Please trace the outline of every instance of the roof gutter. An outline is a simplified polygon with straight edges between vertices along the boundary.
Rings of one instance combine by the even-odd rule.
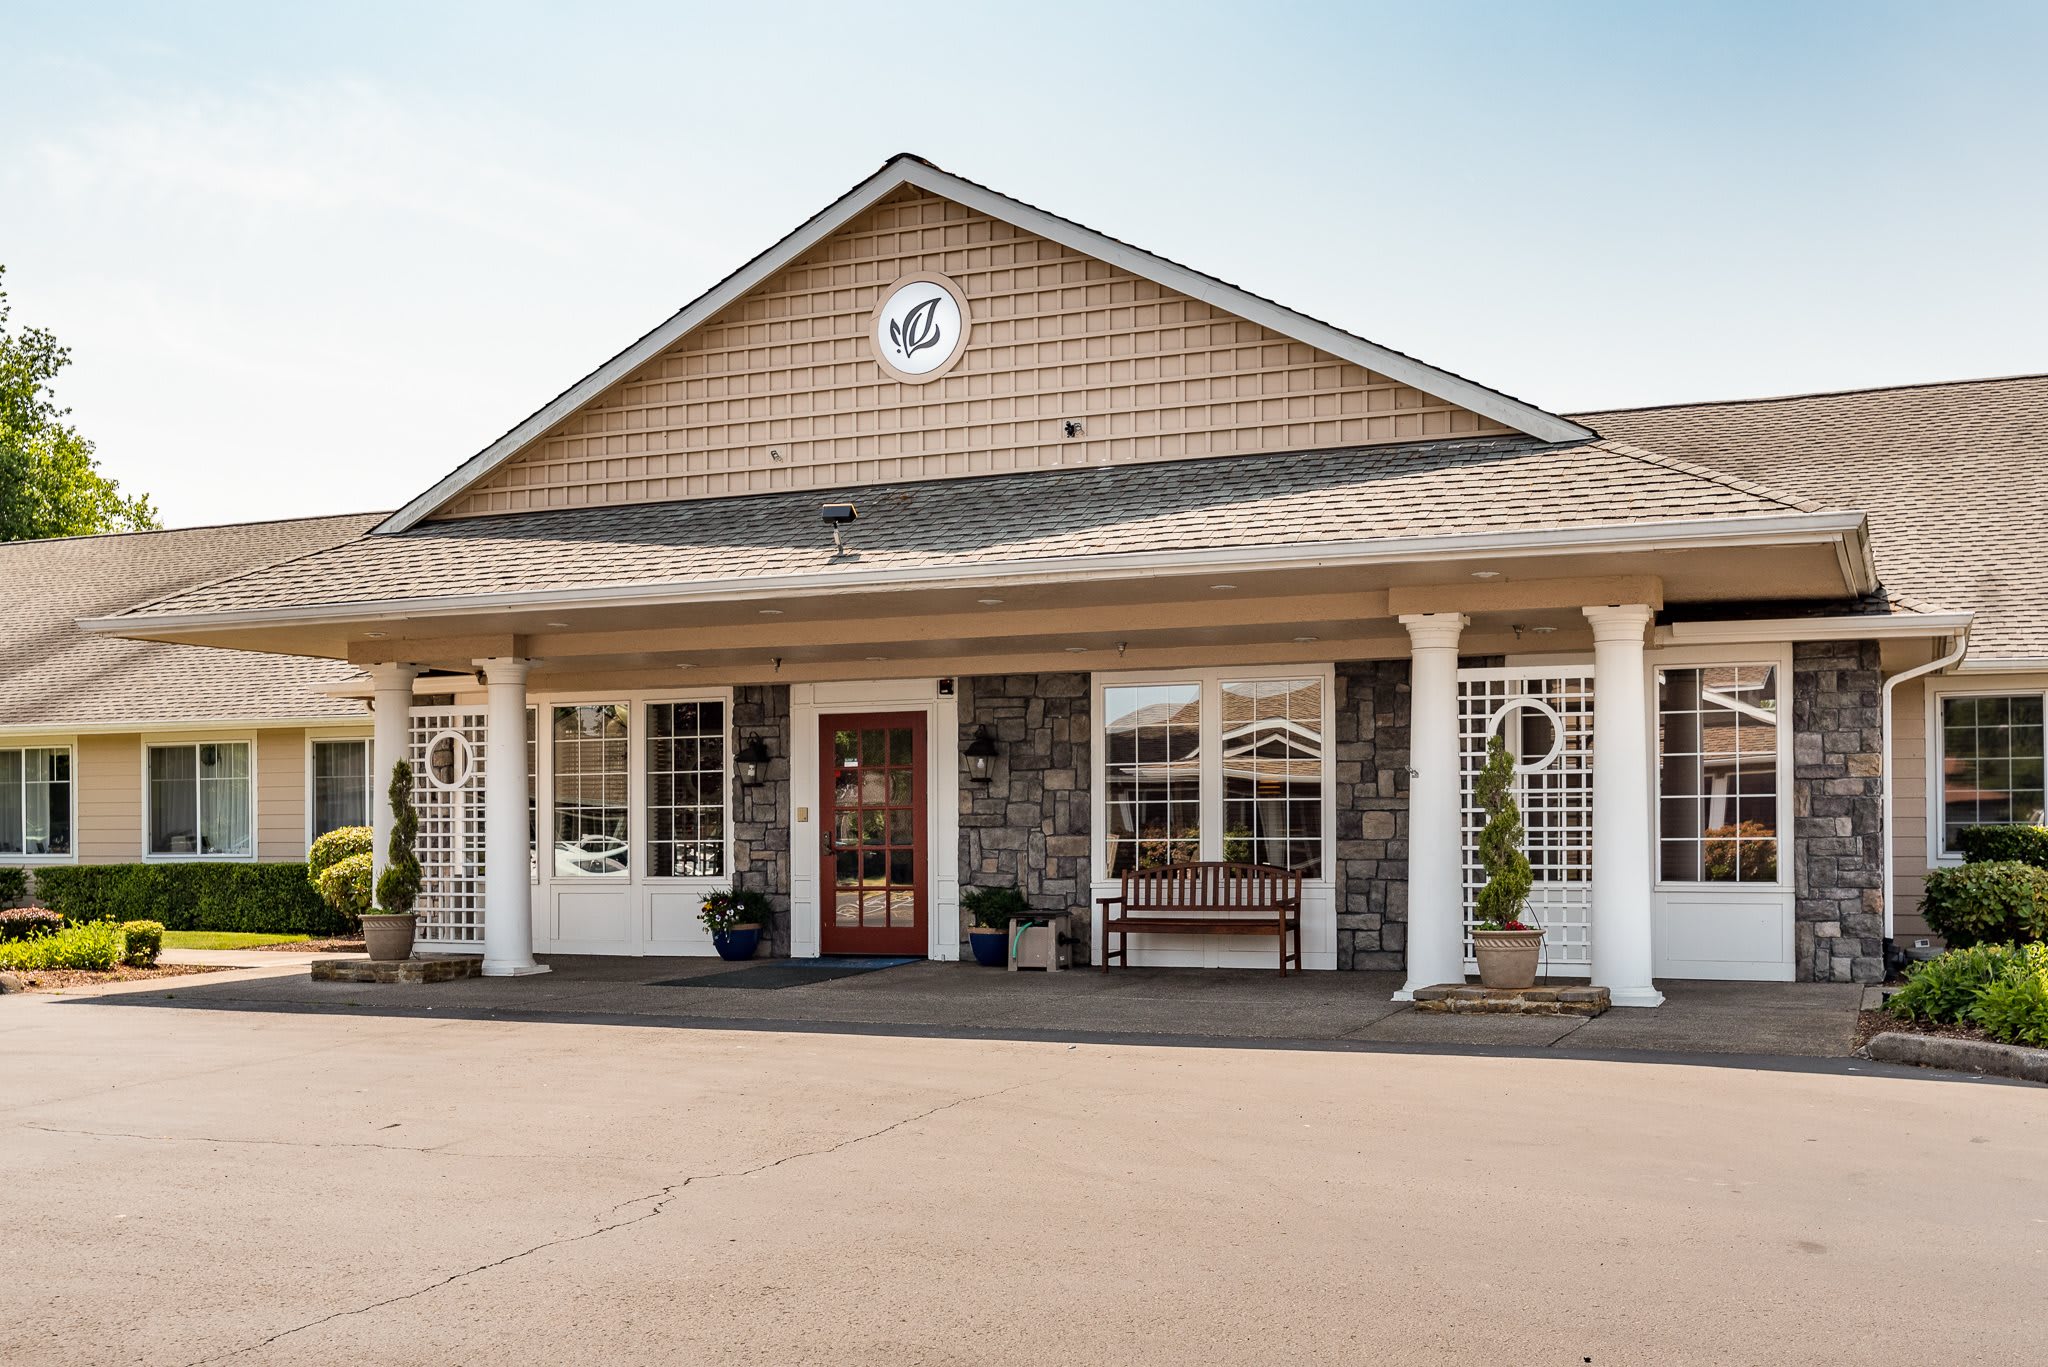
[[[1947,636],[1968,630],[1974,619],[1973,613],[1896,613],[1884,615],[1848,615],[1736,620],[1705,620],[1673,623],[1656,629],[1658,645],[1703,644]]]
[[[1894,896],[1895,871],[1894,862],[1893,727],[1894,693],[1899,684],[1949,668],[1962,660],[1968,649],[1970,626],[1966,622],[1953,637],[1954,647],[1948,654],[1923,665],[1903,671],[1884,681],[1881,692],[1881,748],[1880,757],[1883,935],[1888,942],[1895,931]]]
[[[81,629],[117,635],[154,631],[271,626],[313,626],[372,617],[435,617],[524,608],[661,606],[750,601],[800,594],[824,595],[1070,582],[1115,574],[1139,578],[1221,571],[1240,573],[1404,564],[1462,555],[1550,557],[1589,551],[1616,553],[1830,543],[1838,547],[1863,532],[1862,513],[1792,513],[1779,515],[1566,529],[1536,533],[1501,532],[1316,544],[1093,555],[788,575],[650,585],[636,584],[395,599],[211,613],[135,613],[79,620]],[[1875,588],[1874,573],[1867,582],[1852,578],[1845,589],[1859,597]]]

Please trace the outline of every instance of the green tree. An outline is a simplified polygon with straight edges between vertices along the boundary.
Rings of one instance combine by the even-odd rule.
[[[92,444],[66,421],[70,411],[57,405],[48,386],[69,361],[69,352],[47,329],[27,327],[11,333],[6,325],[11,312],[4,289],[0,287],[0,542],[155,528],[160,524],[148,495],[129,497],[97,467]]]
[[[1523,850],[1524,830],[1519,810],[1511,795],[1515,761],[1498,732],[1489,739],[1486,764],[1475,779],[1475,795],[1489,819],[1479,835],[1479,857],[1489,879],[1475,900],[1475,919],[1486,929],[1504,929],[1519,916],[1533,884],[1533,870]]]
[[[376,883],[376,903],[379,914],[400,915],[412,912],[422,885],[423,872],[414,849],[420,821],[412,797],[414,772],[408,761],[402,759],[395,762],[387,792],[394,819],[387,847],[387,865]]]

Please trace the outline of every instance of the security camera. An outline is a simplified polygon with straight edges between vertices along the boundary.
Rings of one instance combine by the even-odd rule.
[[[820,515],[823,522],[836,528],[857,520],[858,514],[856,506],[849,503],[826,504],[821,508]]]

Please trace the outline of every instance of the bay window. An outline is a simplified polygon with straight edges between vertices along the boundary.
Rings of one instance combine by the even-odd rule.
[[[0,860],[15,858],[68,858],[72,853],[72,756],[69,747],[0,748]]]
[[[252,748],[248,742],[205,742],[148,745],[146,771],[148,853],[153,857],[247,858],[254,854],[254,808]]]
[[[1103,877],[1112,879],[1127,871],[1207,859],[1266,864],[1320,879],[1326,875],[1327,680],[1320,677],[1238,677],[1232,671],[1102,684],[1096,738],[1103,765]]]
[[[311,748],[312,790],[311,794],[312,836],[315,840],[336,828],[370,826],[371,742],[367,739],[313,740]]]
[[[1942,853],[1958,854],[1957,835],[1967,825],[2040,824],[2044,818],[2043,694],[2030,693],[1991,696],[1942,696],[1939,700],[1939,793]]]

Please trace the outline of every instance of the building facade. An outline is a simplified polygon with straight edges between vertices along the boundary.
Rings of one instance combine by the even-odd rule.
[[[771,897],[770,953],[962,953],[962,889],[1003,884],[1084,924],[1126,871],[1192,860],[1251,861],[1301,873],[1306,967],[1399,969],[1410,990],[1466,972],[1479,816],[1470,785],[1493,735],[1514,752],[1548,970],[1609,986],[1617,1004],[1656,1005],[1662,978],[1877,980],[1889,942],[1925,933],[1901,906],[1957,820],[2038,819],[2047,641],[2020,595],[1968,579],[1962,546],[1926,553],[1925,502],[1872,500],[1886,452],[1931,450],[1973,400],[2004,411],[1971,435],[1986,448],[2042,438],[2040,382],[1565,416],[1550,413],[902,156],[400,509],[330,544],[78,617],[89,639],[320,662],[347,677],[322,686],[367,729],[371,817],[389,825],[377,778],[403,756],[418,770],[425,946],[483,955],[488,974],[536,972],[535,953],[707,953],[695,913],[705,890],[737,881]],[[1137,938],[1134,963],[1270,967],[1277,948],[1249,936]],[[2037,461],[1979,509],[2041,499]],[[170,813],[180,763],[142,755]],[[2037,569],[2040,552],[2015,535],[1997,575]],[[206,754],[194,750],[196,837],[206,842]]]

